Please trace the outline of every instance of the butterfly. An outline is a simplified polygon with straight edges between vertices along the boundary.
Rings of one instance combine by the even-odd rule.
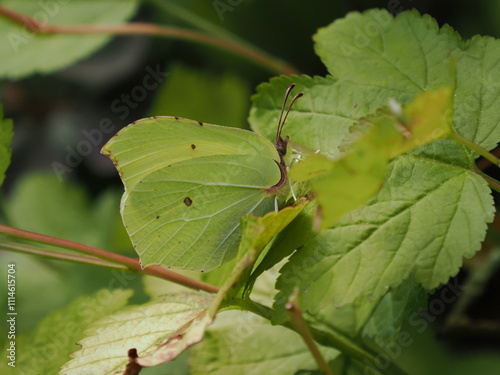
[[[124,224],[143,267],[155,264],[169,267],[202,271],[208,271],[218,267],[235,257],[241,235],[240,228],[240,218],[249,213],[260,216],[275,209],[276,202],[287,182],[287,170],[285,159],[289,137],[281,138],[283,126],[293,104],[303,93],[295,94],[285,114],[285,108],[289,95],[295,85],[291,85],[286,92],[278,122],[275,144],[258,134],[246,130],[204,123],[183,118],[162,116],[138,120],[119,131],[103,148],[101,152],[110,157],[117,169],[125,188],[121,203],[121,213]]]

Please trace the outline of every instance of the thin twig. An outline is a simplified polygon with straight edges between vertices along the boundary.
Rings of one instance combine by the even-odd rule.
[[[492,164],[489,160],[485,158],[482,158],[478,160],[476,164],[478,169],[483,171],[487,168]],[[496,157],[500,157],[500,147],[498,147],[492,151],[490,152]]]
[[[286,305],[286,309],[290,312],[290,319],[292,324],[296,330],[301,336],[306,345],[313,356],[321,371],[326,375],[333,375],[333,372],[332,372],[323,356],[319,350],[309,329],[303,317],[298,301],[298,289],[295,289],[290,296]]]
[[[216,37],[187,29],[135,22],[119,25],[57,25],[42,23],[32,18],[4,7],[0,5],[0,14],[17,24],[26,28],[33,33],[42,35],[53,34],[102,34],[125,35],[155,35],[203,43],[218,47],[240,55],[270,69],[275,72],[289,75],[297,73],[297,70],[292,66],[268,54],[245,45],[240,44],[227,39]]]
[[[484,173],[483,171],[476,167],[476,168],[472,170],[482,177],[487,181],[490,188],[500,193],[500,182],[495,179],[492,177]]]
[[[0,243],[0,250],[40,256],[41,257],[56,260],[60,260],[74,262],[84,264],[117,269],[122,269],[129,270],[126,266],[112,262],[107,261],[96,257],[80,254],[68,253],[55,250],[44,249],[33,246],[28,246],[19,244],[7,243]]]
[[[197,290],[203,290],[212,293],[216,293],[219,289],[214,286],[192,278],[185,276],[155,265],[142,268],[138,259],[128,257],[123,255],[110,252],[86,245],[37,233],[22,230],[3,225],[0,225],[0,233],[25,240],[46,244],[75,251],[97,257],[126,267],[130,270],[137,273],[147,274],[167,280]]]
[[[500,168],[500,159],[480,146],[455,132],[452,132],[450,135],[451,138],[457,141],[478,154],[482,156],[496,166]]]

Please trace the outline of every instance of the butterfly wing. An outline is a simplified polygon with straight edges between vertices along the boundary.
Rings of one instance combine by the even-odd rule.
[[[274,206],[274,198],[265,193],[264,189],[280,178],[280,171],[271,160],[260,156],[250,155],[216,155],[184,161],[162,169],[148,176],[136,185],[125,201],[123,207],[123,217],[125,224],[143,265],[162,264],[171,267],[203,271],[216,268],[234,257],[240,237],[239,218],[250,212],[261,215],[272,210]]]
[[[261,215],[274,209],[274,198],[264,191],[280,181],[281,173],[277,164],[279,157],[272,143],[257,134],[237,129],[197,123],[193,121],[164,118],[143,121],[129,126],[105,146],[105,152],[111,156],[120,172],[126,191],[122,199],[122,218],[143,266],[158,264],[178,268],[206,271],[220,266],[235,256],[240,236],[239,222],[242,216],[250,212]]]
[[[240,129],[202,123],[187,119],[172,117],[158,117],[138,120],[120,131],[103,147],[102,152],[111,158],[119,171],[126,190],[132,189],[136,183],[149,174],[180,161],[213,155],[258,155],[279,161],[279,155],[270,141],[255,133]]]

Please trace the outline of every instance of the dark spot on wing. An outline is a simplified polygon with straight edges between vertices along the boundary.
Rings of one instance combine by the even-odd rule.
[[[191,144],[191,148],[194,150],[196,147],[196,145],[195,144]]]
[[[156,216],[156,219],[159,219],[160,217],[160,215]]]
[[[193,202],[191,198],[187,197],[186,197],[183,202],[184,202],[185,205],[189,207],[190,206],[191,206]]]
[[[176,116],[174,117],[177,121],[178,120],[181,118]]]
[[[201,126],[203,126],[203,123],[199,121],[198,120],[198,124]]]

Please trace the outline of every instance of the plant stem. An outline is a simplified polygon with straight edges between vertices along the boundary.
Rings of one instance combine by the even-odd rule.
[[[298,289],[295,289],[290,296],[286,305],[286,309],[290,312],[290,318],[291,322],[295,329],[301,336],[306,345],[313,356],[321,371],[326,375],[333,375],[333,373],[329,367],[328,364],[319,350],[309,329],[303,317],[298,301]]]
[[[249,50],[254,51],[263,56],[267,56],[268,60],[276,62],[276,69],[272,69],[273,72],[288,74],[297,74],[298,72],[294,67],[275,57],[269,54],[252,44],[229,31],[206,19],[178,5],[173,2],[158,0],[148,0],[149,3],[158,8],[199,30],[219,38],[227,40],[244,47]]]
[[[157,0],[145,0],[155,7],[162,10],[170,16],[172,16],[197,29],[205,32],[214,36],[239,42],[240,44],[245,42],[227,30],[204,18],[191,11],[184,8],[171,1]]]
[[[195,290],[203,290],[212,293],[216,293],[219,289],[214,286],[192,278],[185,276],[155,265],[142,268],[139,260],[86,245],[62,239],[22,230],[10,227],[4,225],[0,225],[0,233],[13,237],[38,243],[41,243],[75,251],[96,257],[117,264],[124,266],[133,272],[146,274],[168,280]],[[59,258],[69,260],[62,256]]]
[[[7,251],[15,252],[34,255],[50,259],[59,260],[64,260],[79,263],[104,267],[118,269],[129,269],[125,266],[121,265],[94,257],[80,254],[75,254],[39,248],[32,246],[28,246],[6,243],[0,243],[0,249]]]
[[[484,159],[481,159],[476,163],[479,170],[483,171],[491,165],[491,163],[489,160],[482,158]],[[500,156],[500,147],[498,147],[490,152],[497,158]]]
[[[475,172],[485,179],[488,183],[489,184],[490,188],[500,193],[500,182],[493,178],[489,176],[480,170],[479,169],[475,169]]]
[[[320,328],[315,328],[310,326],[310,329],[317,342],[323,345],[331,347],[344,353],[345,354],[353,357],[365,367],[369,364],[376,366],[377,360],[377,355],[363,348],[355,343],[350,339],[344,336],[333,329],[325,330],[324,326],[320,324]],[[389,375],[407,375],[407,373],[401,369],[392,361],[391,361],[388,367],[384,368],[384,374]]]
[[[54,25],[39,22],[29,17],[1,6],[0,7],[0,14],[6,18],[36,34],[102,34],[125,35],[153,35],[191,41],[211,45],[232,52],[248,59],[276,73],[287,74],[292,74],[297,73],[296,69],[290,65],[266,53],[246,44],[239,43],[227,38],[216,37],[187,29],[157,25],[146,23],[135,22],[119,25]]]
[[[478,154],[482,156],[498,167],[500,167],[500,159],[480,146],[469,140],[463,137],[454,131],[452,131],[449,137],[462,144],[466,147],[472,150]]]
[[[376,355],[354,343],[352,340],[333,330],[325,330],[324,326],[316,328],[309,325],[308,329],[315,341],[324,346],[326,346],[342,352],[344,354],[353,357],[364,368],[370,362],[374,367],[377,362]],[[273,310],[269,307],[250,300],[238,300],[233,304],[229,304],[223,307],[220,311],[237,309],[251,312],[267,320],[272,320]],[[395,363],[391,362],[389,367],[384,370],[389,375],[407,375],[406,372],[399,368]],[[280,325],[293,331],[298,332],[297,328],[288,321]]]

